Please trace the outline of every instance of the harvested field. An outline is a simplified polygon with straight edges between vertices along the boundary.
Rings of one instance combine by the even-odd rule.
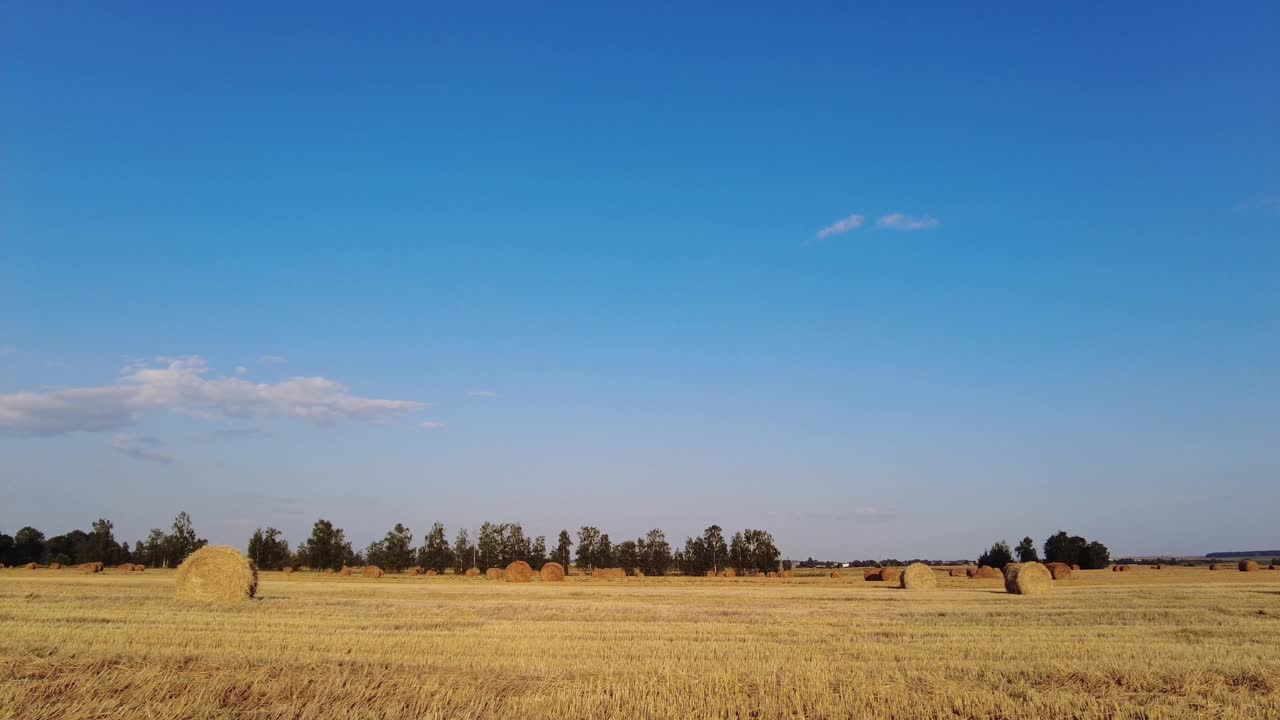
[[[1280,572],[1210,573],[1200,568],[1169,568],[1159,573],[1081,571],[1043,597],[1008,596],[998,584],[938,574],[936,592],[907,594],[884,583],[847,582],[802,572],[789,583],[765,583],[751,578],[719,579],[654,577],[602,583],[574,574],[559,583],[479,583],[449,574],[429,584],[401,574],[375,578],[264,573],[255,599],[235,604],[190,604],[174,599],[174,570],[97,575],[0,570],[0,719],[27,720],[277,718],[597,718],[601,717],[834,718],[974,717],[981,718],[1268,718],[1280,716]],[[522,692],[494,692],[494,683],[518,683]],[[904,693],[912,698],[911,716],[899,712]]]

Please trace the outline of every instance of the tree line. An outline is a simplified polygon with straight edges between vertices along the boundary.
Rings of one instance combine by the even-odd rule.
[[[727,540],[718,524],[706,528],[701,536],[687,538],[682,548],[673,548],[663,530],[655,528],[639,538],[614,543],[608,534],[593,525],[578,528],[576,544],[568,528],[560,531],[553,547],[544,536],[528,536],[520,523],[482,523],[473,541],[470,531],[462,527],[450,543],[444,525],[436,521],[416,548],[412,531],[399,522],[381,539],[373,542],[362,550],[355,550],[342,529],[323,517],[315,522],[310,535],[292,550],[280,531],[274,528],[257,529],[249,539],[247,553],[262,569],[281,569],[285,567],[337,570],[344,566],[376,565],[389,572],[400,572],[414,566],[444,574],[448,569],[459,574],[473,567],[482,572],[492,567],[502,568],[515,561],[524,561],[537,568],[552,560],[567,568],[575,564],[582,570],[621,567],[629,574],[660,575],[675,573],[690,575],[733,568],[736,572],[767,572],[781,568],[780,553],[770,532],[757,529],[744,529]]]
[[[0,532],[0,564],[15,566],[33,562],[40,564],[59,563],[68,565],[96,562],[112,565],[127,563],[136,563],[154,567],[174,567],[194,551],[207,544],[207,540],[197,537],[189,513],[180,512],[168,532],[158,528],[152,529],[146,539],[136,541],[131,548],[128,542],[116,542],[113,522],[104,518],[94,521],[89,531],[75,530],[64,534],[46,538],[44,533],[33,527],[23,527],[12,536]]]
[[[1100,542],[1088,540],[1081,536],[1070,536],[1063,530],[1047,538],[1043,546],[1043,562],[1077,565],[1082,569],[1102,569],[1108,566],[1111,561],[1108,548]],[[1027,536],[1012,550],[1007,542],[1002,540],[993,544],[990,549],[980,555],[977,561],[978,565],[988,565],[1002,570],[1016,558],[1018,562],[1041,562],[1041,557],[1032,538]]]

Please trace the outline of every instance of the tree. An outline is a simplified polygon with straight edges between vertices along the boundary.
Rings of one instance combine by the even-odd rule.
[[[595,566],[597,555],[597,545],[601,534],[598,528],[590,526],[582,526],[578,532],[578,543],[576,564],[579,568],[590,572]]]
[[[14,546],[12,552],[14,565],[18,565],[33,562],[41,562],[45,554],[45,537],[42,532],[30,526],[26,526],[17,531],[14,537]]]
[[[145,542],[140,540],[135,546],[135,553],[138,557],[138,562],[147,566],[156,567],[164,566],[166,559],[166,537],[164,531],[158,528],[152,528]]]
[[[724,539],[722,529],[717,525],[712,525],[704,530],[703,538],[703,551],[709,555],[709,568],[718,572],[726,563],[728,556],[728,549]]]
[[[522,526],[518,523],[504,523],[499,527],[503,530],[502,553],[500,564],[504,567],[510,563],[518,560],[527,562],[530,558],[531,552],[531,545],[529,540],[523,532]]]
[[[75,564],[88,561],[82,558],[90,535],[80,530],[74,530],[63,535],[55,536],[47,540],[45,544],[45,556],[48,562],[56,562],[64,564]]]
[[[1100,542],[1094,541],[1086,545],[1078,563],[1082,569],[1104,569],[1110,562],[1110,557],[1108,548]]]
[[[978,564],[992,567],[1003,570],[1009,564],[1013,561],[1013,556],[1011,551],[1007,542],[1002,540],[996,543],[986,552],[981,555],[978,559]]]
[[[335,528],[331,521],[321,518],[314,524],[311,536],[299,550],[305,549],[305,555],[299,564],[308,566],[315,569],[340,569],[347,561],[355,559],[350,543],[346,541],[344,531],[340,528]]]
[[[442,573],[454,563],[453,553],[446,538],[445,526],[441,523],[435,522],[426,537],[419,553],[418,564],[427,569]],[[465,530],[460,535],[465,544],[466,539]]]
[[[93,523],[92,528],[85,539],[79,554],[81,562],[101,562],[109,565],[118,563],[119,548],[114,538],[112,522],[103,517]]]
[[[617,565],[623,568],[626,573],[633,574],[640,566],[640,560],[638,544],[636,541],[627,540],[619,543],[615,550],[615,554]]]
[[[256,529],[248,544],[247,553],[259,569],[272,570],[279,570],[289,564],[291,560],[289,546],[283,537],[280,531],[272,527],[268,527],[264,532],[261,528]]]
[[[375,564],[389,572],[402,572],[414,562],[414,556],[412,545],[412,534],[410,530],[398,522],[388,533],[382,542],[383,553],[376,561],[370,557],[365,558],[371,564]]]
[[[1018,562],[1039,562],[1039,557],[1033,539],[1027,535],[1016,548],[1016,553],[1018,558]]]
[[[480,528],[477,546],[478,550],[479,568],[482,573],[490,567],[502,567],[506,565],[502,562],[503,556],[504,528],[489,522],[484,522]]]
[[[1070,536],[1064,531],[1060,531],[1047,539],[1044,545],[1046,562],[1060,562],[1072,565],[1078,565],[1083,569],[1104,569],[1110,562],[1109,552],[1105,545],[1098,542],[1091,542],[1081,536]]]
[[[194,530],[190,515],[184,511],[179,513],[174,522],[170,533],[167,537],[167,553],[166,561],[171,563],[175,566],[181,563],[189,555],[207,544],[207,540],[199,538]]]
[[[595,549],[594,567],[608,568],[616,566],[617,561],[613,547],[608,534],[604,532],[600,537]]]
[[[477,559],[475,546],[470,543],[468,529],[462,528],[457,534],[453,548],[453,557],[455,572],[460,574],[469,568],[474,567]]]
[[[6,565],[15,564],[12,556],[15,544],[12,536],[0,532],[0,564]]]
[[[644,574],[652,576],[665,575],[672,562],[672,555],[670,546],[662,530],[656,528],[649,531],[646,536],[640,543],[640,564]]]
[[[552,556],[552,560],[560,564],[567,571],[571,563],[571,551],[573,543],[570,534],[566,529],[562,529],[559,534],[557,546]]]
[[[546,544],[545,536],[541,535],[536,537],[530,550],[528,562],[535,568],[540,568],[547,563]]]
[[[734,535],[728,554],[728,564],[738,570],[745,572],[764,572],[777,571],[779,564],[780,552],[776,547],[772,535],[765,530],[747,529]]]

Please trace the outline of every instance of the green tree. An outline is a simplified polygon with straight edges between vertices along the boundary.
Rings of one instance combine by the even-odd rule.
[[[597,547],[601,534],[598,528],[591,526],[582,526],[578,532],[578,543],[576,564],[579,568],[588,572],[594,569],[597,557]]]
[[[80,554],[80,562],[101,562],[108,565],[117,563],[119,548],[113,534],[113,523],[103,517],[93,523],[92,528],[85,539]]]
[[[1104,569],[1110,562],[1110,556],[1108,548],[1100,542],[1094,541],[1088,543],[1081,554],[1079,565],[1083,569]]]
[[[524,533],[522,527],[519,523],[504,523],[500,526],[503,535],[500,565],[504,567],[509,563],[519,560],[527,562],[530,558],[531,552],[531,543]]]
[[[455,540],[452,552],[455,570],[459,575],[472,567],[476,567],[477,557],[476,547],[470,542],[468,530],[464,528],[459,530]]]
[[[702,551],[708,555],[702,560],[709,568],[718,572],[725,565],[728,558],[728,549],[724,538],[722,529],[717,525],[712,525],[704,530],[702,547]]]
[[[304,542],[305,554],[302,564],[318,570],[325,569],[340,569],[346,562],[355,560],[350,543],[346,540],[344,531],[340,528],[335,528],[331,521],[321,518],[314,524],[311,536]]]
[[[1013,555],[1007,542],[1002,540],[996,543],[986,552],[981,555],[978,559],[978,564],[992,567],[1003,570],[1007,565],[1013,561]]]
[[[540,568],[547,563],[546,538],[540,535],[535,538],[531,548],[528,562],[535,568]]]
[[[174,522],[170,533],[167,537],[167,560],[175,566],[179,564],[189,555],[207,544],[207,540],[198,537],[193,527],[190,515],[184,511],[179,513]]]
[[[615,549],[616,562],[618,566],[622,567],[628,574],[633,574],[640,566],[640,559],[638,543],[635,541],[628,540],[619,543]]]
[[[504,554],[504,528],[491,522],[484,522],[481,526],[477,543],[479,560],[479,568],[482,573],[491,567],[504,567],[506,563],[502,562]]]
[[[662,530],[656,528],[649,531],[644,539],[639,543],[640,561],[641,567],[646,575],[656,576],[665,574],[673,562],[671,548]]]
[[[1016,554],[1019,562],[1039,562],[1039,557],[1033,539],[1027,535],[1016,548]]]
[[[408,567],[413,564],[414,556],[412,545],[413,536],[410,530],[398,522],[388,533],[382,542],[384,551],[379,563],[367,558],[371,564],[376,564],[388,572],[402,572]]]
[[[419,553],[419,565],[426,569],[434,570],[438,573],[443,573],[445,569],[454,564],[453,552],[447,540],[445,528],[442,523],[436,522],[426,536],[422,547]],[[465,533],[462,537],[465,544]]]
[[[256,529],[248,544],[247,553],[259,569],[270,570],[278,570],[290,564],[291,559],[288,541],[284,539],[280,531],[272,527],[268,527],[265,531],[260,528]]]
[[[12,553],[15,565],[24,564],[31,562],[42,562],[46,552],[45,543],[45,536],[40,530],[27,526],[17,531],[14,537],[14,546]]]
[[[596,546],[594,567],[608,568],[616,566],[617,561],[613,547],[608,534],[602,533]]]
[[[557,546],[551,559],[560,564],[566,571],[570,568],[571,560],[572,539],[567,529],[562,529],[559,534]]]

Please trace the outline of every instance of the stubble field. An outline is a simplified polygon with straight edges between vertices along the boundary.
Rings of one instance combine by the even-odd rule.
[[[83,576],[71,570],[0,570],[0,719],[83,720],[106,718],[1069,718],[1280,718],[1280,573],[1138,568],[1128,574],[1089,570],[1057,584],[1047,597],[1006,595],[1000,581],[940,577],[937,591],[913,593],[862,581],[860,571],[841,579],[570,578],[564,583],[511,584],[478,578],[389,576],[379,579],[262,572],[258,599],[235,605],[196,605],[175,600],[173,571]]]

